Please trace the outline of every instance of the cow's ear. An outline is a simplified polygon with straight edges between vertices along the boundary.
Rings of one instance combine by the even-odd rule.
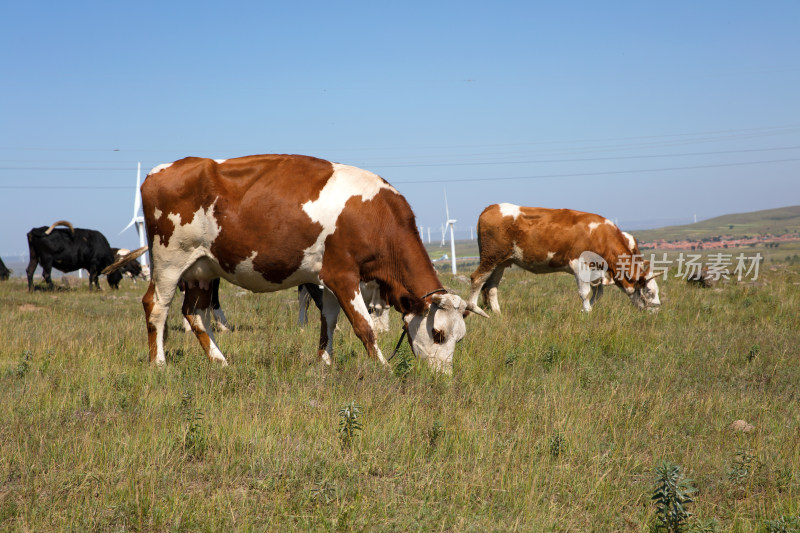
[[[440,294],[436,294],[432,296],[432,302],[437,305],[440,309],[444,310],[448,310],[453,308],[452,302],[446,297],[447,295]]]

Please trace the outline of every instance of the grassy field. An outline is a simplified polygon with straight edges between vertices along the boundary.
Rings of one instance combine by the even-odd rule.
[[[633,232],[642,243],[658,239],[673,240],[689,239],[696,240],[723,235],[732,236],[754,236],[760,234],[770,234],[777,235],[800,232],[800,206],[791,206],[781,208],[734,214],[729,214],[690,224],[678,226],[671,226],[657,229],[636,231]]]
[[[26,293],[22,279],[0,283],[3,318],[0,322],[0,529],[11,531],[650,531],[656,526],[655,470],[664,460],[672,462],[695,489],[688,526],[704,531],[788,531],[800,524],[800,265],[765,262],[757,283],[733,282],[702,290],[673,277],[661,283],[663,308],[659,314],[638,313],[620,291],[610,288],[591,314],[582,314],[574,280],[566,275],[535,276],[512,269],[499,287],[503,316],[469,317],[467,337],[457,346],[453,376],[434,375],[410,356],[406,344],[391,372],[369,359],[344,318],[340,320],[335,367],[327,368],[316,359],[317,326],[298,329],[295,292],[254,295],[224,284],[222,300],[236,331],[216,335],[231,364],[226,369],[208,364],[195,338],[182,332],[173,303],[166,369],[148,366],[141,297],[145,286],[125,281],[120,292],[89,293],[85,285],[67,291]],[[341,409],[355,401],[361,413],[349,439],[340,432]],[[399,335],[400,317],[392,314],[393,332],[379,339],[386,354]],[[469,291],[463,280],[442,275],[443,282],[464,297]],[[753,427],[749,432],[732,430],[730,425],[741,418]]]

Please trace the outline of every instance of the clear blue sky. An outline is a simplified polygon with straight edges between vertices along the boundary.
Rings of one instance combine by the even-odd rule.
[[[407,196],[421,225],[438,230],[444,219],[444,186],[459,238],[466,238],[484,206],[504,201],[533,206],[567,207],[600,213],[633,230],[731,213],[800,204],[800,3],[793,0],[763,2],[697,1],[663,2],[236,2],[5,2],[0,37],[0,256],[27,252],[26,231],[62,219],[104,232],[114,246],[136,247],[135,230],[118,235],[132,216],[136,163],[141,161],[143,170],[190,155],[224,158],[261,153],[301,153],[359,166],[380,174]]]

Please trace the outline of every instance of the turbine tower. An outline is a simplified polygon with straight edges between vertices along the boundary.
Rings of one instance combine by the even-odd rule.
[[[446,188],[444,194],[446,210],[446,216],[447,218],[446,225],[449,225],[450,229],[450,236],[452,268],[452,274],[455,275],[457,274],[456,263],[456,256],[454,238],[454,225],[456,221],[455,219],[451,219],[449,214],[449,210],[446,193]]]
[[[139,246],[142,247],[146,245],[146,235],[145,231],[144,218],[143,214],[140,214],[141,206],[141,194],[140,190],[141,178],[141,163],[139,162],[137,166],[137,177],[134,204],[133,217],[129,223],[120,233],[121,234],[135,224],[136,229],[139,237]],[[139,259],[140,264],[143,266],[147,265],[146,254],[143,254]]]

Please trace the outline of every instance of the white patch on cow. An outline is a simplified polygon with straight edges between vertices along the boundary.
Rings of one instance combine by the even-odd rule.
[[[523,251],[516,242],[513,242],[512,249],[512,258],[519,261],[523,261]]]
[[[520,206],[508,203],[500,203],[499,206],[501,214],[504,218],[505,217],[511,216],[515,221],[520,214],[521,210]]]
[[[168,217],[173,223],[175,228],[166,245],[159,234],[155,236],[151,250],[153,260],[162,266],[158,269],[171,280],[157,280],[156,287],[156,292],[165,291],[182,276],[188,281],[209,281],[219,276],[218,266],[210,251],[211,245],[221,231],[214,215],[215,203],[206,209],[199,208],[194,214],[190,223],[182,224],[181,215],[176,213],[168,213]]]
[[[548,262],[554,258],[555,254],[555,252],[551,252],[551,251],[547,253],[546,260]]]
[[[318,199],[307,202],[301,206],[311,220],[322,225],[322,229],[316,241],[304,251],[304,257],[300,269],[316,273],[321,270],[326,238],[336,231],[336,223],[348,200],[355,196],[361,196],[363,202],[372,200],[382,189],[386,189],[396,194],[400,194],[396,189],[371,172],[351,166],[333,163],[334,172],[321,191]]]
[[[355,292],[354,297],[350,303],[357,313],[363,317],[367,322],[370,328],[374,329],[374,323],[365,302],[359,287]],[[382,364],[386,365],[387,362],[376,343],[374,347],[377,353],[377,357]]]
[[[613,227],[617,227],[616,226],[611,220],[607,219],[605,219],[604,223]]]
[[[158,208],[154,208],[154,215],[155,219],[159,219],[161,216],[163,212],[159,209]]]
[[[225,162],[227,160],[225,159],[216,159],[214,160],[217,164],[221,164]]]
[[[589,234],[590,234],[601,224],[597,222],[596,222],[592,222],[588,224]]]
[[[170,167],[174,163],[168,163],[166,164],[161,164],[155,167],[150,171],[149,175],[152,175],[162,171]]]
[[[623,236],[625,237],[627,241],[628,249],[632,252],[633,252],[636,246],[636,241],[634,237],[629,233],[625,232],[622,232]]]

